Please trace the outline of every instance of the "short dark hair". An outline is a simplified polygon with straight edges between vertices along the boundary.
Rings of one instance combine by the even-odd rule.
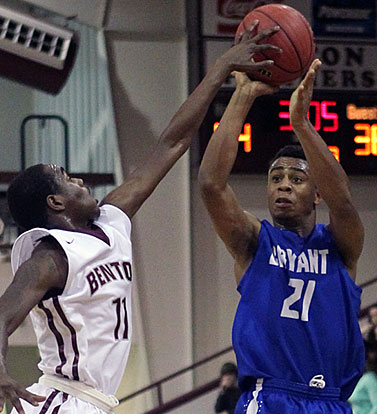
[[[269,169],[275,160],[281,157],[289,157],[301,159],[306,160],[306,157],[302,147],[300,144],[290,144],[283,147],[276,153],[272,159],[269,164]]]
[[[230,362],[225,362],[221,368],[220,374],[221,376],[229,374],[234,374],[236,377],[238,374],[237,366],[234,363]]]
[[[10,212],[15,222],[23,230],[28,230],[37,227],[46,227],[48,218],[47,213],[47,208],[46,199],[49,194],[57,194],[58,190],[58,184],[54,174],[45,169],[45,164],[38,164],[28,168],[20,173],[11,183],[8,189],[7,194],[8,203]]]

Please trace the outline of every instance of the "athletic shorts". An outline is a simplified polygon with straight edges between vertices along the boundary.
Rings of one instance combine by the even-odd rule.
[[[322,399],[314,390],[312,396],[302,392],[292,389],[280,389],[271,385],[265,386],[258,384],[248,391],[243,392],[238,402],[235,410],[235,414],[352,414],[351,407],[345,402],[325,394]]]
[[[26,389],[29,391],[38,395],[46,396],[46,400],[40,403],[37,407],[33,406],[24,400],[20,400],[23,408],[26,414],[107,414],[106,412],[95,406],[89,403],[63,392],[58,391],[52,388],[47,387],[41,384],[34,384]],[[14,408],[10,414],[18,414]]]

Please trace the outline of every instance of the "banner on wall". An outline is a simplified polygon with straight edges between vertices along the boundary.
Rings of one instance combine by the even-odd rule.
[[[323,65],[317,79],[316,89],[321,89],[345,91],[377,91],[377,23],[376,18],[377,0],[365,0],[356,2],[355,0],[313,0],[309,1],[295,0],[269,1],[261,0],[202,0],[202,29],[203,55],[202,60],[205,72],[214,60],[232,46],[234,34],[238,25],[242,19],[250,10],[268,3],[278,3],[287,5],[295,8],[307,18],[313,28],[317,46],[316,56],[322,60]],[[290,84],[281,87],[291,89],[297,86],[298,80]],[[230,78],[223,87],[234,87],[234,81]]]
[[[285,0],[229,0],[216,0],[212,1],[202,1],[203,13],[203,31],[205,35],[212,36],[234,36],[238,25],[246,14],[259,6],[271,3],[279,3],[284,4]]]
[[[359,40],[376,40],[376,0],[364,0],[360,1],[348,0],[312,0],[312,12],[313,18],[312,25],[315,36],[319,38],[343,38]]]
[[[323,40],[317,44],[317,49],[316,56],[322,60],[322,66],[316,81],[316,90],[357,91],[366,91],[375,92],[377,88],[377,45],[364,43],[361,45],[354,41],[347,43],[341,43]],[[229,40],[225,41],[210,40],[205,43],[204,52],[206,69],[214,62],[216,58],[222,54],[231,47],[233,41]],[[282,86],[282,89],[293,89],[298,85],[299,80]],[[223,86],[232,88],[235,87],[234,79],[231,76]]]

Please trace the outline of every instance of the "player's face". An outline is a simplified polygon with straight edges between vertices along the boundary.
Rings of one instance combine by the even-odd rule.
[[[370,308],[369,312],[370,320],[373,325],[377,326],[377,307],[373,307],[371,308]]]
[[[98,201],[91,195],[89,188],[85,186],[82,179],[78,178],[71,178],[63,168],[54,164],[49,164],[44,167],[54,174],[57,183],[59,187],[59,195],[62,196],[65,208],[65,214],[78,223],[82,223],[83,224],[98,217],[99,213]]]
[[[289,157],[280,157],[272,165],[269,171],[268,178],[268,185],[267,189],[270,214],[274,220],[283,224],[285,222],[298,223],[307,217],[313,214],[315,210],[315,206],[319,203],[320,199],[314,183],[310,175],[309,166],[305,160]]]

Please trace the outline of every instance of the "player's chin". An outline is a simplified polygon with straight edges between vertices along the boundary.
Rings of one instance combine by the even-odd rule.
[[[273,218],[280,219],[290,219],[296,216],[295,212],[291,209],[285,208],[287,209],[277,208],[273,208],[271,211],[271,215]]]

